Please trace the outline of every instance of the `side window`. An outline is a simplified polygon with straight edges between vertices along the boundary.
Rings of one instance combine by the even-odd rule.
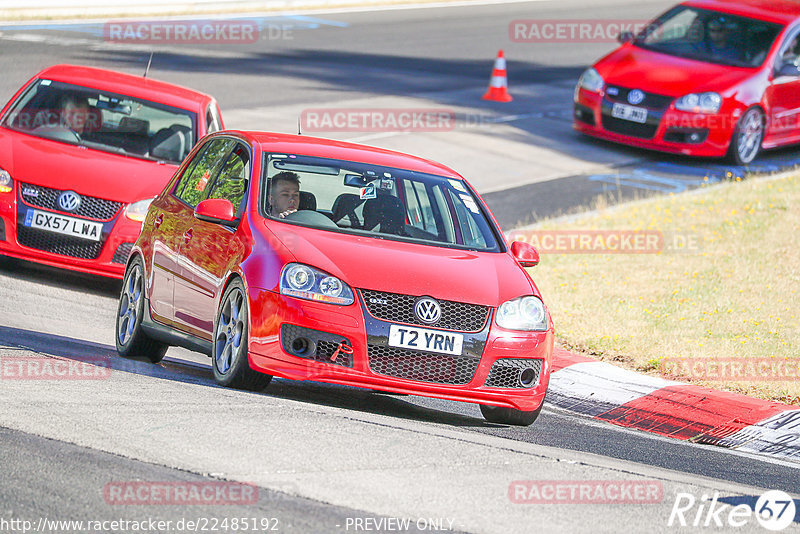
[[[240,217],[244,207],[244,200],[247,189],[250,170],[250,158],[247,149],[241,145],[237,145],[224,163],[210,192],[208,198],[230,200],[236,209],[236,217]]]
[[[781,47],[780,55],[778,59],[779,67],[792,64],[800,66],[800,33],[796,32],[794,35],[789,37],[785,45]]]
[[[206,198],[209,184],[221,166],[227,153],[235,142],[230,139],[219,138],[211,141],[198,153],[177,185],[174,194],[193,208],[201,201]]]

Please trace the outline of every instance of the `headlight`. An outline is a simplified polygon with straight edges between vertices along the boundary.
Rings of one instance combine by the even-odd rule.
[[[543,302],[539,298],[532,296],[526,296],[510,300],[502,304],[498,309],[496,318],[496,322],[500,327],[511,330],[538,331],[542,331],[547,330],[547,316]]]
[[[578,87],[581,87],[589,91],[596,92],[600,92],[604,85],[604,80],[594,68],[588,68],[581,76],[578,82]]]
[[[322,271],[309,266],[297,263],[290,263],[285,266],[281,274],[280,287],[281,294],[304,299],[340,305],[351,305],[354,301],[353,291],[341,280]]]
[[[11,176],[6,170],[0,169],[0,193],[6,193],[11,191],[13,182]]]
[[[144,222],[148,210],[151,203],[153,199],[145,199],[131,204],[126,208],[125,213],[126,217],[133,221],[140,222]]]
[[[696,94],[694,93],[686,95],[678,99],[675,104],[676,109],[696,113],[717,113],[721,107],[722,99],[718,93],[710,92]]]

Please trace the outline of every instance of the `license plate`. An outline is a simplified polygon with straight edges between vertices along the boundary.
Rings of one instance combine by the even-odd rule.
[[[28,209],[24,222],[24,226],[93,241],[100,241],[103,227],[101,223],[79,219],[33,209]]]
[[[644,124],[647,119],[648,110],[645,108],[636,107],[618,103],[614,103],[612,110],[612,116],[621,119]]]
[[[390,328],[388,344],[393,347],[405,348],[436,353],[456,355],[461,355],[463,346],[463,335],[435,330],[397,325],[391,325]]]

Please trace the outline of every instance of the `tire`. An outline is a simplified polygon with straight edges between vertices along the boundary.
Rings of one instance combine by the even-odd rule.
[[[730,144],[728,157],[731,162],[739,166],[746,166],[753,162],[759,154],[764,137],[765,125],[764,113],[758,108],[754,107],[747,110],[740,118],[734,131]]]
[[[115,336],[117,351],[119,355],[128,358],[145,357],[153,363],[159,363],[163,358],[169,346],[151,338],[145,334],[141,327],[144,312],[145,294],[144,271],[141,258],[137,256],[130,264],[126,270],[118,306]]]
[[[243,283],[240,279],[235,279],[228,286],[220,302],[220,306],[217,312],[214,325],[214,336],[212,342],[212,364],[214,377],[217,383],[222,386],[253,391],[261,391],[270,383],[272,376],[255,371],[249,366],[248,355],[249,317],[247,300]]]
[[[537,410],[531,411],[526,411],[505,407],[501,407],[485,405],[480,405],[481,412],[486,421],[492,423],[516,426],[529,426],[537,419],[544,405],[544,401]]]

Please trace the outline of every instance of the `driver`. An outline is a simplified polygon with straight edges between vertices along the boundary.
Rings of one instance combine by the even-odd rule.
[[[714,56],[725,59],[736,60],[740,60],[740,51],[732,41],[731,30],[735,28],[735,25],[724,17],[718,17],[709,21],[707,27],[708,38],[707,47],[709,51]]]
[[[271,215],[280,218],[284,218],[288,215],[297,211],[299,205],[300,193],[299,195],[300,182],[299,175],[293,172],[287,171],[283,171],[272,177],[268,200]]]
[[[88,101],[85,97],[74,95],[66,95],[62,101],[61,118],[63,124],[75,132],[80,135],[88,130],[90,118],[90,107]]]

